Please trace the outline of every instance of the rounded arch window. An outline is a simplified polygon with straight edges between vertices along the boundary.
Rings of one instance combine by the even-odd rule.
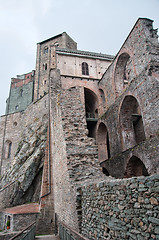
[[[92,137],[95,138],[96,128],[97,121],[98,117],[98,98],[96,94],[92,91],[90,89],[84,88],[85,104],[86,118],[88,133],[88,137]]]
[[[47,54],[48,52],[48,47],[46,47],[48,46],[44,47],[44,54]]]
[[[103,90],[101,89],[99,89],[101,100],[102,98],[102,102],[104,105],[105,101],[105,95]]]
[[[125,53],[121,54],[118,58],[116,65],[114,77],[116,92],[118,94],[120,94],[125,87],[129,82],[130,75],[131,69],[132,71],[131,60],[130,55],[128,53]]]
[[[88,64],[85,62],[83,62],[82,65],[82,75],[89,75],[89,71]]]

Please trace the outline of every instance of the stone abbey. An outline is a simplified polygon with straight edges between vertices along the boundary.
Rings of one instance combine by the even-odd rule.
[[[126,39],[116,56],[98,53],[77,50],[77,43],[65,32],[37,44],[36,69],[28,73],[12,78],[9,96],[7,100],[5,115],[0,117],[0,173],[0,229],[6,230],[6,222],[10,221],[10,230],[4,234],[10,236],[20,231],[32,222],[36,221],[36,233],[41,234],[59,233],[62,240],[64,229],[79,237],[73,239],[134,239],[139,240],[152,239],[159,239],[159,213],[158,209],[159,173],[159,126],[158,122],[159,112],[159,47],[157,30],[153,29],[153,21],[145,18],[139,18]]]

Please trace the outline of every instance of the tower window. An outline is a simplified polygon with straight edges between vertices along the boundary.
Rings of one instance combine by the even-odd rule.
[[[82,65],[82,75],[89,75],[89,73],[88,64],[85,62],[83,62]]]
[[[43,70],[47,70],[47,63],[46,63],[44,64],[43,65]]]
[[[48,47],[45,47],[44,50],[44,54],[47,54],[48,52]]]

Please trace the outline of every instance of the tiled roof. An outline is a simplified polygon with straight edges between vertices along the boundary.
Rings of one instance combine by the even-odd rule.
[[[93,57],[102,58],[110,60],[113,60],[114,58],[114,56],[113,55],[109,55],[105,54],[92,52],[86,51],[77,50],[67,49],[61,48],[57,48],[56,52],[58,53],[62,53],[60,54],[64,53],[70,55],[68,54],[75,55],[88,56]]]

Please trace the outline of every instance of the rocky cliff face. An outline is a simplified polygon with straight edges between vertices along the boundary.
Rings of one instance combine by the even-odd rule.
[[[46,117],[42,122],[39,118],[35,118],[31,125],[26,126],[23,130],[21,136],[13,161],[14,163],[6,172],[1,178],[0,187],[1,189],[12,182],[12,184],[0,193],[0,198],[1,202],[0,207],[8,207],[26,203],[29,202],[35,202],[39,200],[41,184],[43,164],[45,154],[45,150],[47,130],[47,121]]]

